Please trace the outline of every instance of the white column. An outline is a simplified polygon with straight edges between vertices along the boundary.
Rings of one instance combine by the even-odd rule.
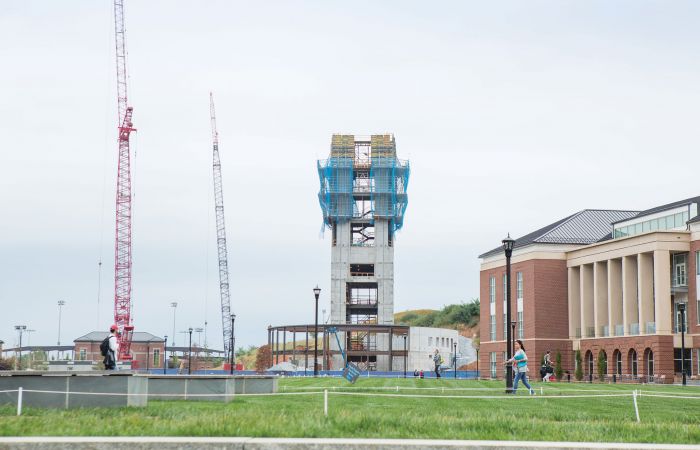
[[[630,335],[630,324],[639,322],[637,294],[637,258],[635,254],[634,256],[626,256],[622,258],[623,297],[623,321],[625,329],[624,332],[625,336]]]
[[[654,293],[655,297],[654,304],[655,309],[656,331],[657,334],[672,334],[672,315],[671,292],[671,273],[670,254],[668,250],[656,250],[653,255],[654,261]]]
[[[578,337],[578,332],[583,331],[580,329],[581,325],[581,314],[580,271],[580,267],[568,267],[568,282],[569,314],[569,335],[572,340]]]
[[[611,337],[615,335],[617,325],[623,324],[623,311],[622,288],[622,263],[621,259],[608,260],[608,294],[609,328]]]
[[[581,325],[582,337],[591,337],[588,332],[588,328],[594,327],[593,294],[593,264],[585,264],[580,267],[581,317]]]
[[[638,255],[638,299],[639,303],[638,307],[640,320],[640,333],[647,334],[647,324],[654,321],[654,305],[653,292],[654,288],[653,273],[653,255],[650,253],[642,253]]]
[[[607,262],[603,261],[601,262],[595,262],[593,266],[593,283],[594,287],[593,291],[594,299],[594,316],[595,336],[600,337],[604,336],[603,329],[604,326],[608,327],[608,289],[607,266]]]

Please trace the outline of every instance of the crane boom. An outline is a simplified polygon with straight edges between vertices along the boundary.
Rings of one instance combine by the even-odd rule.
[[[123,0],[114,0],[118,113],[118,162],[116,196],[115,255],[115,292],[114,321],[119,330],[119,360],[132,360],[130,348],[134,328],[131,323],[132,259],[132,199],[130,145],[130,135],[132,131],[136,131],[132,123],[133,108],[128,106],[127,89],[126,39],[124,21],[124,9]]]
[[[228,355],[229,362],[233,361],[232,357],[234,348],[233,326],[231,316],[232,313],[230,303],[229,278],[227,256],[227,248],[224,209],[222,177],[219,150],[219,142],[216,121],[213,93],[210,92],[210,116],[212,132],[213,154],[213,173],[217,238],[218,259],[221,303],[223,338],[223,342],[225,354]]]

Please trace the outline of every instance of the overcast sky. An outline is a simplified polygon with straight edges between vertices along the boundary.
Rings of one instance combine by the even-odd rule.
[[[208,323],[208,345],[222,348],[214,220],[208,92],[215,91],[223,171],[232,297],[238,346],[265,343],[267,325],[313,323],[313,286],[322,287],[320,309],[329,310],[330,234],[322,237],[316,159],[327,157],[332,133],[395,133],[399,156],[410,160],[412,169],[407,214],[395,246],[395,309],[436,308],[478,297],[479,254],[498,245],[507,232],[517,237],[584,208],[642,209],[700,194],[697,178],[700,93],[700,3],[677,1],[508,1],[504,2],[310,1],[253,2],[125,1],[129,62],[129,98],[137,131],[134,137],[133,314],[136,330],[173,337],[171,301],[178,301],[176,332]],[[113,308],[114,210],[117,144],[113,14],[111,1],[0,1],[0,338],[12,346],[17,340],[13,325],[23,324],[34,330],[30,344],[56,344],[58,337],[58,300],[65,300],[60,343],[111,324]],[[183,345],[186,338],[178,332],[175,343]]]

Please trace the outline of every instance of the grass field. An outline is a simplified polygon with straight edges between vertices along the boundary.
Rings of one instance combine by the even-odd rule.
[[[168,401],[150,401],[147,408],[103,408],[75,410],[60,410],[25,408],[22,416],[17,417],[15,407],[0,406],[0,436],[50,435],[55,436],[105,436],[127,435],[206,436],[415,438],[629,442],[700,443],[700,387],[640,385],[615,385],[552,383],[536,385],[538,395],[531,397],[523,389],[516,398],[502,394],[502,383],[483,381],[396,379],[360,379],[354,386],[335,378],[280,379],[280,393],[287,395],[238,397],[231,403]],[[617,397],[602,395],[629,394],[635,389],[642,390],[638,402],[641,423],[637,423],[631,395]],[[329,415],[323,414],[323,390],[329,389]],[[693,398],[664,398],[651,395],[686,396]]]

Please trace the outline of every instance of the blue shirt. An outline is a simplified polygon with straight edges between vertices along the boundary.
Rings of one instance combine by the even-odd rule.
[[[519,369],[527,366],[526,356],[524,351],[521,349],[519,350],[518,350],[514,356],[514,360],[515,360]]]

